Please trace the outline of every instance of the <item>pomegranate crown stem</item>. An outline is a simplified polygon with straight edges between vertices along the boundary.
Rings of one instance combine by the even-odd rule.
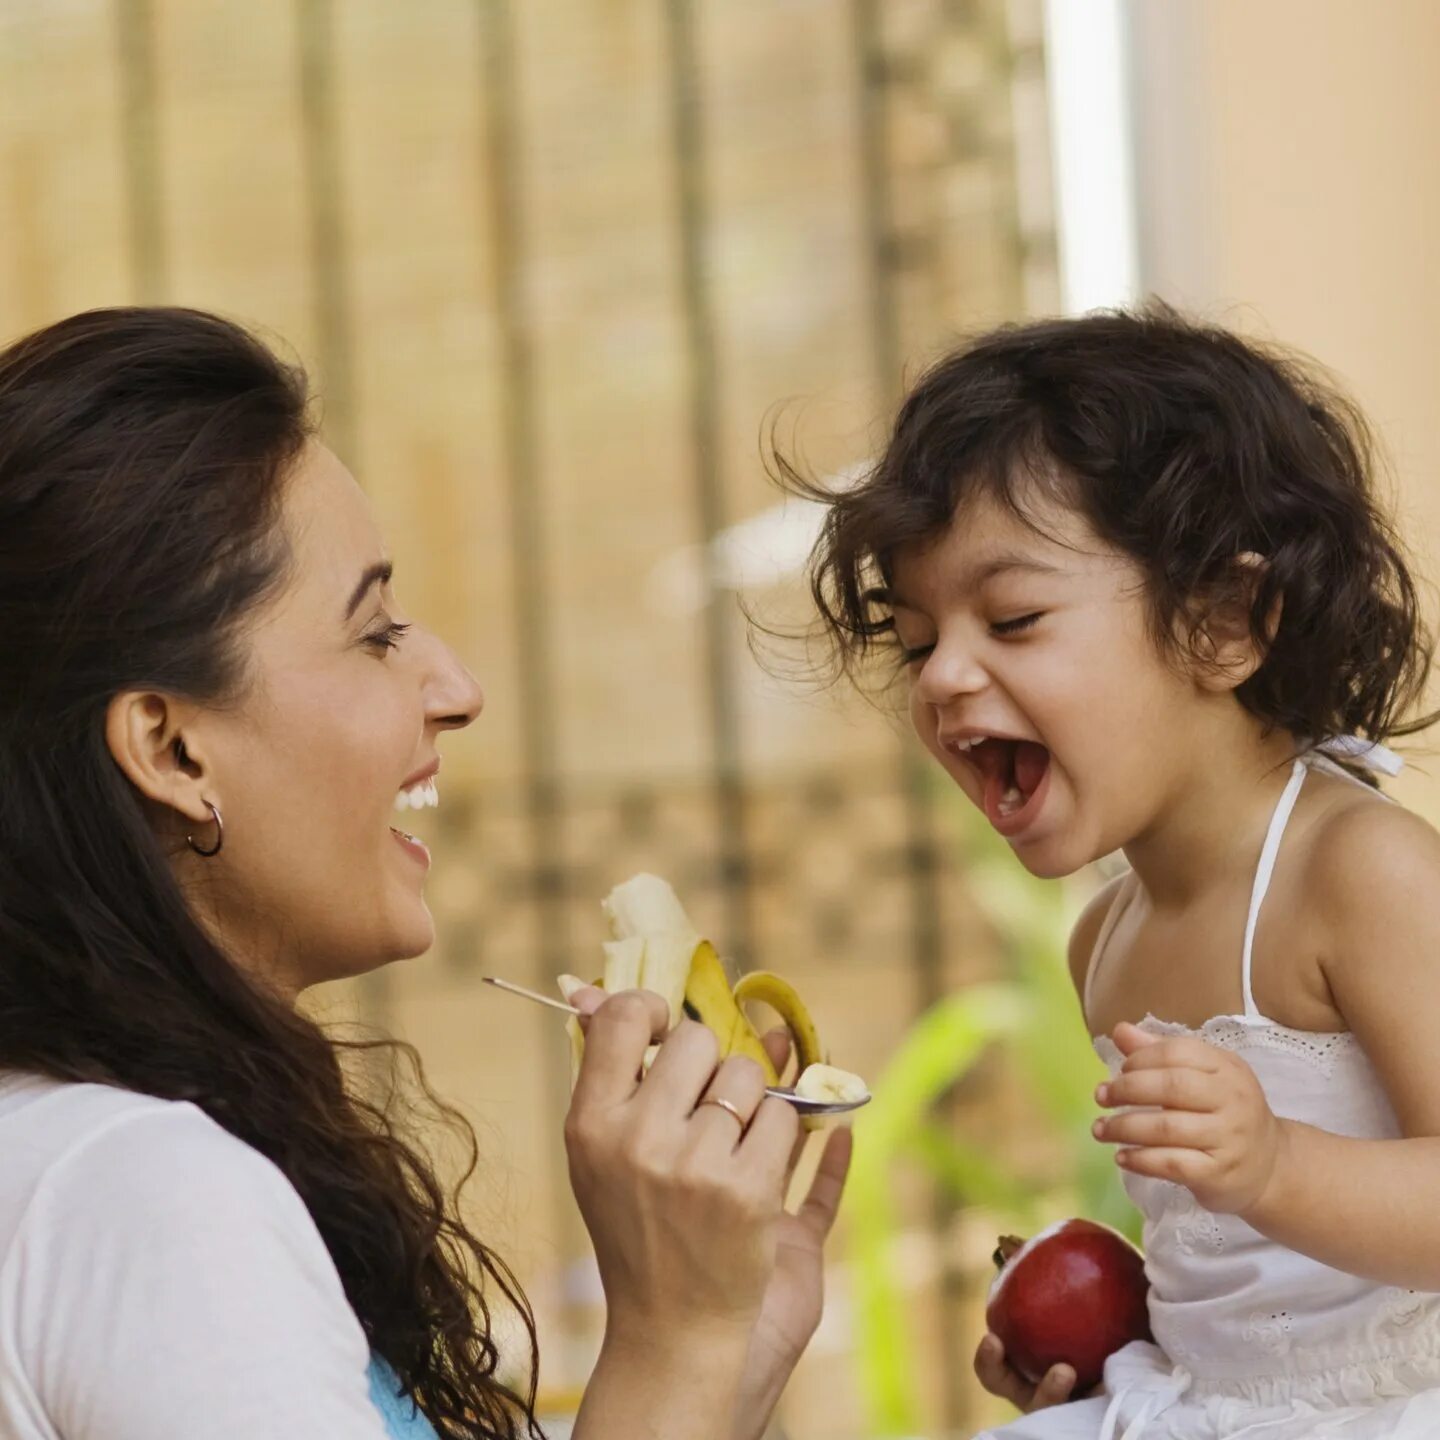
[[[1011,1235],[999,1236],[996,1249],[993,1254],[993,1259],[997,1269],[1003,1269],[1016,1252],[1020,1250],[1025,1242],[1022,1238]]]

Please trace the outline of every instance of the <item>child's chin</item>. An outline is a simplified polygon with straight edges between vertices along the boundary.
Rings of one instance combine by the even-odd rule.
[[[1049,841],[1042,841],[1029,845],[1023,843],[1012,845],[1012,851],[1026,871],[1037,878],[1049,880],[1062,879],[1079,872],[1090,862],[1091,857],[1082,854],[1068,853],[1066,848]]]

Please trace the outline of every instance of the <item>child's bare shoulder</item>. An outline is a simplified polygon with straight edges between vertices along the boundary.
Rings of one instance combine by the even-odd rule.
[[[1073,983],[1083,1002],[1086,980],[1092,956],[1107,917],[1128,875],[1126,871],[1104,883],[1085,905],[1071,932],[1068,948],[1069,967]]]
[[[1307,835],[1301,876],[1303,899],[1333,936],[1342,941],[1374,937],[1378,929],[1405,925],[1408,920],[1440,914],[1440,833],[1425,819],[1400,805],[1387,803],[1379,796],[1347,787],[1344,793],[1333,795]]]

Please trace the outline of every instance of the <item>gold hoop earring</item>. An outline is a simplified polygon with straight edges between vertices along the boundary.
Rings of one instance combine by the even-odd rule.
[[[224,829],[222,817],[217,807],[209,801],[204,801],[212,816],[217,828],[217,836],[213,847],[208,849],[202,848],[196,844],[193,835],[186,835],[187,843],[194,853],[204,858],[211,858],[220,853],[224,842]]]

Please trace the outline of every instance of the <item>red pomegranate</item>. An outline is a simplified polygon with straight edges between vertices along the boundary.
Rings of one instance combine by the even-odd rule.
[[[1141,1253],[1121,1234],[1105,1226],[1079,1218],[1058,1223],[1025,1242],[1014,1236],[1001,1237],[994,1257],[999,1271],[991,1287],[986,1314],[988,1329],[1002,1341],[1009,1364],[1032,1383],[1038,1383],[1052,1366],[1063,1363],[1073,1368],[1077,1377],[1074,1393],[1078,1394],[1100,1382],[1106,1358],[1132,1340],[1151,1340],[1147,1303],[1148,1286]]]

